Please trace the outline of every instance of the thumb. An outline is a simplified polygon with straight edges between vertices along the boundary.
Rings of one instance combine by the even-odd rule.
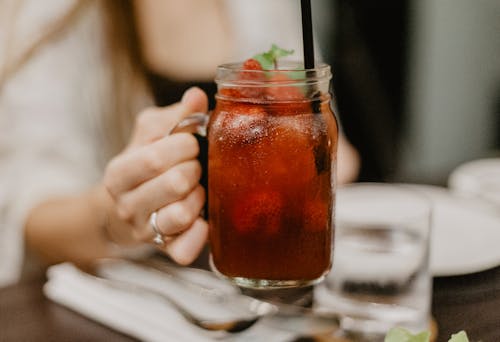
[[[163,108],[150,108],[140,113],[136,121],[130,147],[147,144],[162,138],[184,118],[196,112],[207,112],[208,108],[208,97],[199,87],[192,87],[185,92],[180,102],[174,104]]]
[[[208,98],[206,94],[200,88],[196,87],[192,87],[185,91],[181,100],[181,104],[191,113],[197,112],[201,112],[206,113],[208,110]]]

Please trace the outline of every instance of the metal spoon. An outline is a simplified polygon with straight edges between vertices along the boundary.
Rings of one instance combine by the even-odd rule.
[[[330,332],[338,328],[341,318],[338,313],[330,312],[317,312],[310,308],[266,300],[261,300],[242,294],[239,289],[224,282],[220,282],[211,272],[199,269],[189,268],[181,268],[175,265],[158,260],[133,261],[125,260],[105,260],[100,264],[109,266],[106,273],[106,267],[102,268],[100,274],[94,276],[102,281],[106,281],[109,285],[156,295],[172,305],[188,321],[204,330],[234,333],[243,331],[251,327],[258,321],[263,318],[271,325],[300,333],[321,333]],[[141,272],[147,272],[161,277],[165,277],[198,295],[218,305],[224,305],[228,307],[241,309],[245,314],[221,320],[202,318],[166,292],[155,288],[150,285],[128,279],[128,272],[126,278],[118,272],[109,272],[121,263],[129,271],[134,268]],[[215,278],[215,286],[190,279],[188,276],[189,272],[201,275],[204,280]]]
[[[187,309],[172,297],[165,293],[149,287],[126,281],[106,278],[96,274],[89,274],[89,276],[106,285],[113,288],[135,292],[138,292],[149,295],[153,295],[166,302],[174,308],[189,322],[200,328],[208,331],[232,333],[237,333],[246,330],[255,324],[261,317],[272,314],[277,310],[275,306],[269,303],[264,302],[248,297],[238,299],[241,301],[246,301],[249,312],[248,316],[240,317],[236,317],[233,319],[222,320],[201,318],[192,311]]]

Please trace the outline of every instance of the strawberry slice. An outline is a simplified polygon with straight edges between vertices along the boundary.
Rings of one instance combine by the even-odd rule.
[[[291,80],[285,73],[277,73],[272,76],[271,81],[276,83],[273,86],[267,87],[265,91],[264,98],[268,101],[274,102],[275,103],[269,106],[268,110],[271,114],[278,115],[292,115],[308,113],[312,112],[310,101],[307,100],[300,87],[293,85],[286,85],[286,81]]]
[[[219,90],[220,94],[229,98],[235,99],[248,98],[263,98],[264,93],[264,89],[261,87],[254,87],[250,85],[246,85],[242,87],[228,88],[224,88]],[[261,65],[256,59],[250,58],[245,61],[242,66],[242,71],[239,73],[238,80],[245,81],[261,81],[265,80],[265,73],[258,72],[263,70]]]
[[[243,69],[246,70],[258,70],[262,71],[263,69],[261,65],[256,59],[250,58],[251,59],[247,59],[243,64]]]
[[[263,70],[261,65],[256,59],[251,58],[246,60],[243,64],[243,71],[240,72],[239,79],[246,81],[262,81],[266,79],[265,73],[261,72]],[[249,85],[245,85],[244,87],[238,88],[243,98],[251,98],[258,99],[263,97],[264,92],[264,88],[260,87],[256,87]]]
[[[295,86],[279,85],[281,86],[274,86],[266,88],[266,99],[271,100],[294,101],[301,100],[305,100],[305,97],[302,91],[299,87]],[[270,81],[278,83],[292,80],[284,73],[279,72],[273,75]]]
[[[244,199],[237,202],[233,211],[233,223],[236,229],[242,233],[249,233],[257,231],[266,234],[275,234],[280,230],[281,222],[281,217],[284,205],[282,196],[277,191],[260,191],[251,194]]]

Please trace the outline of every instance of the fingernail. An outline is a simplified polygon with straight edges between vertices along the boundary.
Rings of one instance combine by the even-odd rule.
[[[185,91],[181,99],[181,103],[186,104],[189,100],[190,94],[194,92],[192,91],[195,91],[195,89],[199,89],[199,87],[194,86],[192,87],[191,87]]]

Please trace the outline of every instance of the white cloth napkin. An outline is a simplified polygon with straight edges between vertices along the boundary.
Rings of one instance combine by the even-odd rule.
[[[189,323],[167,302],[155,295],[112,287],[105,283],[81,271],[70,263],[52,266],[48,271],[48,281],[44,287],[44,293],[50,299],[110,328],[143,341],[186,341],[193,342],[214,340],[217,336]],[[235,308],[222,305],[206,298],[162,273],[125,263],[117,263],[100,270],[109,278],[126,280],[138,284],[146,285],[160,292],[165,291],[198,314],[208,318],[219,318],[235,314]],[[268,326],[263,322],[259,322],[245,332],[230,336],[224,340],[253,341],[289,341],[295,335],[291,332]],[[229,294],[233,289],[223,284],[220,280],[194,272],[187,271],[184,276],[208,288],[216,288]]]

